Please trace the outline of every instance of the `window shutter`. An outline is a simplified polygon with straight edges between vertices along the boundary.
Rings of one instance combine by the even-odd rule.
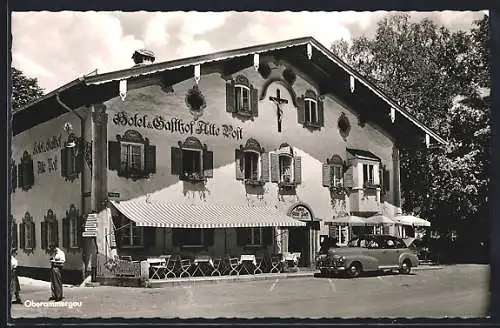
[[[344,174],[344,187],[351,188],[353,188],[354,184],[353,177],[353,167],[352,165],[348,167],[348,168]]]
[[[236,109],[235,102],[235,90],[234,85],[235,85],[233,80],[226,82],[226,111],[231,113],[235,112],[235,107]]]
[[[261,154],[261,181],[269,182],[269,153],[266,152]]]
[[[214,229],[203,229],[204,239],[204,245],[207,246],[213,246],[214,244]]]
[[[120,143],[117,141],[109,141],[108,144],[108,155],[109,169],[112,170],[119,171],[121,166],[121,152]]]
[[[34,185],[34,172],[33,161],[31,158],[26,164],[27,183],[27,186],[28,188]]]
[[[17,165],[18,183],[19,188],[24,188],[25,185],[23,177],[23,170],[22,161],[21,164]]]
[[[63,177],[67,177],[68,175],[67,169],[68,167],[67,158],[68,148],[62,148],[60,158],[61,156],[61,176]]]
[[[57,220],[54,222],[50,224],[52,225],[54,232],[55,236],[55,240],[54,242],[56,246],[59,246],[59,241],[58,226],[58,222]]]
[[[390,174],[389,170],[385,169],[383,169],[383,186],[386,191],[389,191],[390,189]]]
[[[279,170],[278,155],[275,153],[270,153],[270,171],[271,178],[270,176],[271,182],[278,182],[279,180]]]
[[[181,148],[171,147],[171,174],[180,176],[182,173],[182,152]]]
[[[297,156],[295,156],[294,159],[294,181],[296,184],[300,184],[301,182],[301,157]]]
[[[322,182],[324,187],[330,187],[331,185],[331,165],[327,164],[323,164],[322,167]]]
[[[30,226],[32,238],[32,248],[35,249],[36,247],[36,236],[35,231],[36,231],[34,222],[30,222]]]
[[[213,158],[213,152],[211,151],[203,151],[203,167],[204,177],[211,178],[213,178],[213,165],[214,167]]]
[[[41,223],[41,248],[43,249],[47,249],[47,223],[48,222],[44,221],[42,222]]]
[[[297,99],[297,104],[298,122],[300,124],[304,124],[305,122],[305,103],[304,96],[301,96],[301,97]]]
[[[70,219],[67,217],[62,219],[62,225],[63,243],[63,247],[67,249],[71,248],[70,247]]]
[[[146,248],[150,248],[155,246],[156,242],[156,228],[152,227],[144,227],[144,245]]]
[[[17,249],[18,245],[18,235],[17,230],[18,225],[17,224],[13,222],[12,224],[11,237],[12,243],[12,247],[13,249]]]
[[[271,227],[264,227],[262,228],[263,240],[263,244],[267,246],[273,244],[273,228]]]
[[[235,163],[236,175],[235,175],[237,180],[243,180],[244,178],[244,153],[242,150],[236,149],[235,152]]]
[[[182,242],[182,239],[183,229],[173,228],[172,231],[172,240],[173,246],[181,246]]]
[[[19,226],[20,233],[19,234],[19,245],[21,249],[25,249],[25,223],[20,223]]]
[[[17,187],[18,183],[17,170],[17,166],[14,161],[13,163],[12,161],[11,174],[12,182],[11,191],[14,192]]]
[[[247,228],[236,228],[237,234],[237,246],[244,246],[247,244],[249,229]]]
[[[77,244],[80,248],[83,244],[82,243],[82,240],[83,236],[82,236],[84,228],[84,216],[80,215],[81,216],[78,216],[76,221],[77,223],[77,237],[76,235],[77,240]]]
[[[252,115],[255,117],[259,116],[258,115],[258,99],[259,101],[258,93],[258,89],[257,89],[252,86],[251,87],[251,107]]]
[[[318,122],[321,127],[325,126],[324,125],[324,102],[319,100],[317,102],[318,118]]]
[[[145,152],[145,173],[149,174],[149,173],[153,174],[156,173],[156,146],[154,145],[146,145],[144,152]]]

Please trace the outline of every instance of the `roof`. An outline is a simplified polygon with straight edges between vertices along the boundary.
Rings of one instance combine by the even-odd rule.
[[[380,161],[381,159],[370,151],[354,149],[347,148],[347,152],[356,157],[367,159],[371,159],[373,160]]]
[[[172,84],[180,82],[193,76],[193,65],[210,66],[224,61],[228,69],[236,71],[253,66],[253,54],[273,55],[282,59],[319,81],[323,93],[342,93],[341,98],[345,101],[353,104],[360,112],[363,107],[364,115],[371,120],[380,120],[379,124],[384,124],[392,107],[400,114],[398,124],[389,124],[383,127],[403,141],[413,135],[427,134],[439,143],[447,143],[440,136],[420,122],[406,110],[312,37],[294,39],[209,54],[170,61],[154,63],[96,75],[81,77],[55,90],[33,103],[13,113],[13,129],[14,135],[41,123],[58,116],[65,112],[55,99],[55,94],[60,94],[61,99],[70,107],[74,108],[104,101],[118,96],[119,81],[125,79],[134,81],[146,76],[160,76]],[[354,93],[349,92],[349,75],[358,82]],[[311,48],[311,60],[306,53],[306,48],[309,44]],[[382,112],[377,111],[376,116],[374,108],[379,108]],[[43,106],[43,115],[39,112]]]
[[[190,204],[175,204],[158,201],[153,201],[149,202],[143,199],[135,199],[126,201],[111,201],[112,205],[121,213],[128,218],[136,223],[137,226],[142,226],[172,228],[222,228],[245,227],[264,227],[305,226],[306,223],[292,218],[282,213],[273,207],[255,206],[257,207],[243,206],[232,206],[209,204],[196,205]]]

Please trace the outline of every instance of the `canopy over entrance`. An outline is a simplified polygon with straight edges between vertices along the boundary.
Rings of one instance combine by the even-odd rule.
[[[272,207],[227,206],[223,205],[203,205],[181,204],[174,204],[156,201],[152,202],[148,202],[144,200],[111,201],[112,205],[121,213],[129,219],[135,222],[137,226],[148,227],[181,228],[224,228],[247,227],[268,227],[305,226],[306,223],[289,217]]]

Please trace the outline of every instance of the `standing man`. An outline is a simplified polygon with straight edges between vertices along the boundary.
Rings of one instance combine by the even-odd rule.
[[[63,300],[63,288],[62,284],[61,271],[65,262],[65,253],[61,249],[54,245],[51,245],[49,249],[51,257],[50,259],[51,265],[50,276],[52,296],[48,300],[53,300],[57,302]]]
[[[13,295],[14,297],[15,295],[15,300],[11,302],[14,304],[22,304],[22,302],[19,295],[20,289],[19,278],[18,280],[17,271],[18,262],[15,257],[16,253],[15,249],[12,249],[11,254],[11,299]]]

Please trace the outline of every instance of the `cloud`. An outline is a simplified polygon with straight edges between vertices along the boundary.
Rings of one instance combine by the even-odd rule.
[[[100,73],[130,67],[132,63],[131,56],[134,50],[145,47],[154,51],[158,62],[265,43],[306,36],[312,36],[328,47],[337,39],[349,39],[365,35],[369,37],[374,35],[377,23],[388,12],[216,12],[212,13],[188,12],[66,12],[15,12],[12,16],[12,43],[13,65],[29,76],[38,78],[40,85],[48,91],[52,90],[78,77],[97,69]],[[483,16],[484,12],[434,12],[432,13],[410,13],[417,19],[428,17],[453,29],[470,28],[472,21]]]

